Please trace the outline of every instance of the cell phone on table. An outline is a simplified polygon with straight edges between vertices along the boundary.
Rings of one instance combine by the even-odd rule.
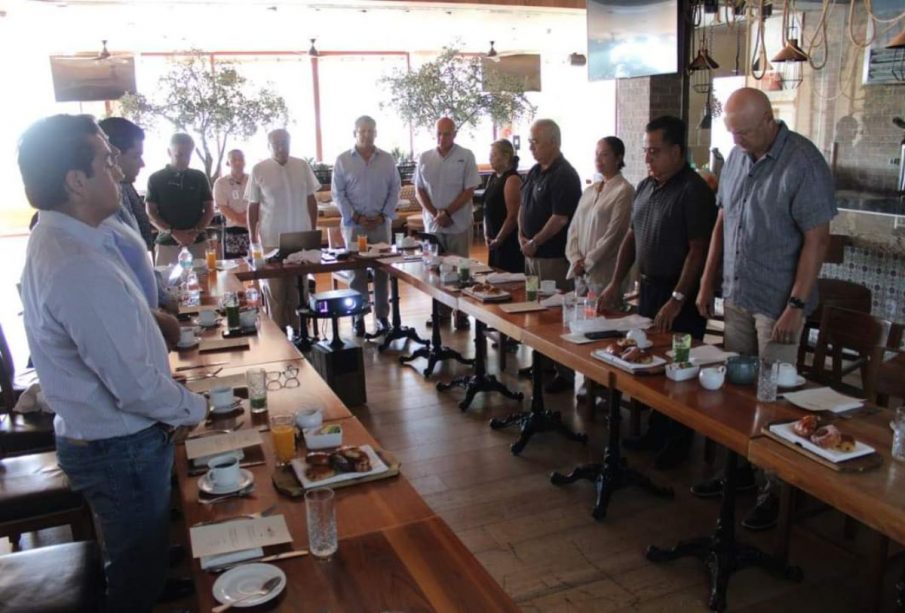
[[[588,332],[584,334],[585,338],[592,340],[596,340],[612,338],[619,338],[623,335],[619,331],[613,330],[606,331],[600,331]]]
[[[247,328],[249,329],[226,330],[221,333],[222,338],[227,339],[243,337],[248,336],[256,336],[258,332],[257,328]]]

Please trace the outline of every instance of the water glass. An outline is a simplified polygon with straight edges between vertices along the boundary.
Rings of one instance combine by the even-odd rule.
[[[257,268],[261,267],[265,265],[263,246],[260,242],[250,242],[249,246],[249,250],[254,267]]]
[[[684,363],[689,362],[691,343],[691,338],[690,334],[684,333],[678,333],[672,335],[672,341],[673,359],[675,363]]]
[[[901,462],[905,462],[905,405],[896,409],[893,425],[894,429],[891,453],[893,459]]]
[[[251,414],[257,414],[267,412],[267,391],[266,370],[259,368],[253,368],[246,371],[246,380],[248,391],[250,408]]]
[[[338,549],[337,530],[334,503],[334,491],[329,488],[318,488],[305,491],[306,512],[310,554],[316,558],[323,560],[329,559]]]
[[[570,326],[570,322],[576,319],[576,310],[578,301],[584,299],[577,298],[573,293],[569,293],[563,296],[562,317],[563,326],[568,329]]]
[[[404,241],[404,236],[405,236],[403,232],[396,232],[394,236],[394,244],[397,246],[401,246]]]
[[[261,305],[261,295],[259,290],[253,287],[251,287],[245,290],[245,303],[247,307],[252,308],[259,308]]]
[[[530,302],[532,301],[536,301],[538,297],[539,283],[539,277],[535,275],[527,275],[525,281],[526,300]]]
[[[766,359],[760,359],[758,374],[757,399],[760,402],[776,402],[779,362],[774,360]]]

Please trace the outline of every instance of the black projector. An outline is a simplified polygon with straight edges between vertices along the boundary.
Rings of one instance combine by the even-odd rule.
[[[362,294],[355,290],[345,289],[314,293],[309,296],[309,308],[320,317],[343,317],[358,313],[365,305],[365,300]]]

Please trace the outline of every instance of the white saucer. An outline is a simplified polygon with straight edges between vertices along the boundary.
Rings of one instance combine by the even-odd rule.
[[[259,591],[262,585],[274,577],[280,577],[280,583],[274,590],[265,595],[250,597],[234,605],[237,608],[244,608],[256,606],[267,602],[277,597],[285,588],[287,582],[285,574],[281,569],[271,564],[255,563],[241,565],[229,570],[221,575],[215,582],[213,588],[213,596],[221,603],[235,602],[244,596]]]
[[[783,389],[793,389],[801,386],[806,383],[806,379],[800,375],[796,375],[796,382],[792,385],[783,385],[777,382],[777,387]]]
[[[177,343],[176,347],[180,350],[185,350],[193,348],[199,345],[200,339],[196,338],[192,343],[187,344],[183,344],[181,341]]]
[[[235,485],[228,487],[215,487],[209,478],[209,474],[205,474],[198,479],[198,485],[200,490],[206,494],[215,495],[221,495],[235,493],[251,485],[254,481],[254,475],[250,471],[240,468],[240,477]]]
[[[232,404],[226,407],[214,407],[212,404],[210,410],[212,414],[224,414],[231,413],[242,408],[242,398],[234,395]]]
[[[197,326],[203,329],[208,329],[213,328],[219,326],[223,318],[217,317],[213,323],[209,324],[201,324],[198,318],[194,318],[193,321]]]

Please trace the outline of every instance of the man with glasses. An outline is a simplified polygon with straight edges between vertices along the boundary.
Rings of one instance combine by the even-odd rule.
[[[441,251],[464,257],[469,257],[470,233],[474,222],[472,201],[475,189],[481,183],[473,153],[455,143],[457,131],[454,121],[446,116],[436,122],[436,137],[437,147],[424,152],[420,155],[416,168],[414,180],[417,199],[422,208],[425,232],[437,235]],[[456,328],[467,328],[468,320],[464,313],[457,313]],[[448,318],[449,308],[441,305],[441,317]]]
[[[188,134],[177,133],[172,136],[168,149],[170,163],[163,169],[149,176],[146,200],[148,216],[159,231],[156,241],[157,247],[156,264],[163,265],[174,263],[182,247],[188,247],[194,258],[203,259],[205,250],[206,230],[213,217],[213,198],[207,176],[201,171],[189,168],[195,143]]]
[[[689,333],[695,339],[703,339],[706,321],[695,308],[695,298],[717,212],[713,192],[707,184],[686,162],[686,125],[681,119],[664,115],[647,124],[643,142],[648,175],[638,186],[634,200],[631,224],[619,250],[614,278],[600,295],[600,307],[616,307],[621,301],[620,289],[633,264],[637,263],[640,279],[639,314],[653,319],[652,331]],[[660,469],[669,469],[687,458],[694,435],[690,429],[654,411],[647,432],[642,438],[624,442],[629,448],[658,450],[655,465]]]
[[[817,306],[817,279],[830,238],[830,222],[837,212],[832,174],[822,154],[807,138],[789,130],[785,123],[774,119],[769,98],[758,89],[742,88],[731,95],[725,104],[725,123],[736,144],[722,172],[717,200],[720,207],[696,304],[702,316],[711,316],[714,291],[719,285],[718,274],[722,266],[722,290],[725,320],[724,343],[726,350],[795,364],[804,320]],[[763,530],[776,525],[779,503],[772,478],[768,478],[753,509],[741,523],[750,530]],[[715,479],[692,486],[692,493],[702,498],[721,496],[722,480]],[[755,480],[751,465],[745,462],[738,468],[737,490],[754,489]]]
[[[537,163],[530,170],[521,189],[521,204],[518,223],[519,227],[518,240],[525,259],[525,274],[537,276],[541,280],[554,280],[558,289],[565,291],[570,290],[567,275],[570,266],[566,256],[568,228],[581,196],[581,182],[576,171],[561,153],[561,133],[557,124],[549,119],[540,119],[531,126],[529,144],[530,149]],[[549,393],[563,392],[574,388],[574,372],[557,364],[557,374],[544,389]]]
[[[247,183],[245,198],[248,202],[247,217],[250,240],[261,243],[265,251],[279,248],[280,233],[307,231],[316,229],[317,205],[314,195],[321,186],[311,168],[304,160],[290,156],[291,135],[284,129],[277,129],[268,133],[268,142],[272,157],[253,166]],[[296,313],[300,303],[296,278],[287,277],[266,280],[268,305],[271,317],[283,331],[290,325],[298,334],[298,320]]]
[[[389,244],[391,223],[395,217],[401,181],[394,159],[391,155],[375,146],[376,121],[368,116],[361,116],[356,120],[354,131],[355,145],[336,159],[332,177],[332,197],[337,202],[342,215],[342,231],[346,245],[352,244],[358,235],[366,235],[369,243],[385,242]],[[378,332],[389,329],[388,277],[384,271],[374,269],[373,276],[375,314],[377,318]],[[352,270],[350,287],[363,295],[368,296],[368,270]],[[363,337],[365,333],[364,318],[358,315],[354,322],[356,336]]]
[[[149,612],[164,589],[169,556],[168,537],[174,440],[205,417],[207,402],[202,396],[192,393],[173,379],[165,346],[145,296],[119,252],[111,229],[103,223],[121,207],[117,184],[121,179],[113,151],[91,116],[58,115],[33,123],[20,140],[18,162],[29,203],[41,211],[40,220],[30,236],[22,279],[22,298],[28,343],[48,404],[54,410],[57,456],[73,490],[83,493],[98,523],[103,542],[106,582],[105,611]]]

